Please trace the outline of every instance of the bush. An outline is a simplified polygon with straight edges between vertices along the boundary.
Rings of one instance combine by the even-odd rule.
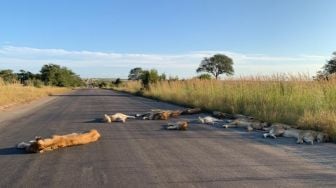
[[[5,70],[1,70],[0,72],[0,76],[5,83],[13,83],[17,82],[17,78],[16,74],[12,71],[14,70],[7,69]]]
[[[101,88],[106,88],[107,87],[107,83],[103,81],[102,80],[99,84],[98,82],[98,87]]]
[[[122,82],[120,78],[117,78],[114,83],[115,86],[116,84],[117,88]]]
[[[144,87],[144,88],[148,89],[150,84],[157,83],[160,79],[160,77],[157,70],[153,69],[149,70],[150,71],[146,70],[142,72],[144,73],[141,75],[141,80]]]
[[[198,79],[207,80],[211,80],[212,78],[213,77],[209,74],[202,74],[197,77]]]
[[[41,80],[33,78],[33,79],[26,80],[23,84],[25,86],[31,86],[35,87],[40,88],[44,86],[44,84]]]

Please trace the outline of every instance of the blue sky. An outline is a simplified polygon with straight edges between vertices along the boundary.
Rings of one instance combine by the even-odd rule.
[[[170,75],[178,75],[182,77],[190,77],[196,75],[195,70],[203,57],[212,55],[216,53],[225,53],[234,59],[234,67],[237,75],[271,74],[277,72],[301,72],[313,74],[319,69],[336,49],[336,15],[334,11],[336,1],[332,0],[121,0],[117,1],[89,0],[60,0],[56,1],[48,0],[33,0],[29,1],[3,0],[0,3],[0,69],[9,68],[16,70],[23,69],[37,72],[42,65],[48,63],[55,63],[67,66],[84,77],[126,77],[130,69],[137,66],[148,68],[155,68]]]

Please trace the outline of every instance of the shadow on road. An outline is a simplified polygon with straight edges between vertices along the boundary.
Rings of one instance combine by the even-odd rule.
[[[0,155],[17,155],[26,154],[28,153],[24,151],[26,150],[21,149],[17,149],[16,147],[8,147],[6,148],[0,148]]]
[[[82,122],[85,123],[105,123],[103,120],[103,118],[95,118],[95,119],[88,121]]]

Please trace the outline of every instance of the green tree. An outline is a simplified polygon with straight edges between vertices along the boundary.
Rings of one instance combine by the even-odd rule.
[[[331,74],[336,73],[336,51],[335,53],[334,51],[333,56],[329,61],[328,59],[326,66],[325,64],[323,68],[325,73],[327,74]]]
[[[14,70],[7,69],[5,70],[1,70],[0,72],[0,76],[4,81],[8,83],[12,83],[16,81],[17,81],[17,75],[12,71]]]
[[[22,70],[20,70],[18,74],[17,72],[17,76],[21,83],[22,84],[27,84],[25,83],[29,80],[40,80],[40,76],[41,78],[40,74],[34,74],[28,71]]]
[[[222,54],[217,54],[209,58],[204,58],[196,71],[197,73],[202,72],[207,72],[211,74],[217,79],[218,79],[219,75],[224,74],[228,75],[226,76],[233,75],[234,73],[233,64],[233,60],[227,56]]]
[[[129,74],[128,76],[128,80],[140,80],[141,78],[141,76],[143,72],[142,68],[138,67],[131,69]]]
[[[166,80],[166,75],[167,74],[163,73],[159,76],[159,80],[162,81]]]
[[[41,79],[46,85],[50,85],[62,87],[71,87],[82,86],[83,82],[80,77],[70,70],[68,68],[53,64],[47,64],[49,65],[44,65],[41,70]]]
[[[58,75],[59,77],[61,67],[59,65],[51,64],[47,64],[49,65],[44,65],[41,69],[41,80],[47,85],[59,85],[59,80]]]
[[[142,76],[141,74],[141,79],[142,83],[145,88],[149,88],[149,85],[153,83],[155,83],[160,80],[160,77],[157,70],[155,69],[150,69],[152,70],[147,70],[143,71]]]
[[[336,74],[336,52],[333,52],[333,57],[329,60],[327,62],[322,68],[322,70],[319,70],[313,78],[315,80],[329,80],[329,79],[331,76]]]

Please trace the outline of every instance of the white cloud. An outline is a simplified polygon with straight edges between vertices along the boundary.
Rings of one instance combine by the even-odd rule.
[[[328,56],[314,55],[301,55],[288,57],[284,56],[273,56],[261,54],[246,54],[228,51],[198,51],[180,54],[144,54],[122,53],[87,51],[70,51],[62,49],[43,49],[26,47],[8,46],[2,46],[0,49],[0,69],[12,69],[16,70],[23,69],[37,72],[43,64],[52,63],[59,64],[71,68],[77,73],[84,77],[127,77],[129,70],[135,67],[141,67],[146,69],[151,68],[156,68],[160,72],[164,72],[169,75],[177,75],[181,77],[190,77],[196,75],[195,71],[203,57],[208,57],[214,54],[219,53],[226,54],[234,60],[234,67],[237,75],[245,75],[268,74],[279,73],[283,72],[290,73],[306,73],[313,74],[323,66]]]

